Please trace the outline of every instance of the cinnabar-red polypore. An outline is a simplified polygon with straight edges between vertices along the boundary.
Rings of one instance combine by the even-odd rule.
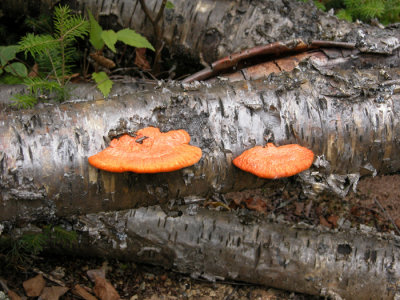
[[[301,172],[309,168],[313,162],[314,154],[311,150],[296,144],[291,144],[278,147],[271,143],[268,143],[265,147],[259,146],[255,146],[255,147],[245,151],[233,160],[233,164],[239,168],[260,177],[272,179],[291,176]]]
[[[95,167],[106,171],[115,172],[124,172],[129,171],[137,173],[150,173],[169,172],[193,165],[201,159],[202,153],[201,149],[197,147],[189,145],[190,137],[188,133],[184,130],[173,130],[162,134],[159,129],[154,127],[147,127],[136,132],[136,136],[124,135],[118,139],[111,140],[109,147],[89,158],[89,163]]]

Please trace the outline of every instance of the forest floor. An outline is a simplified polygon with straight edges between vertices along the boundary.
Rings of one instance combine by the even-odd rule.
[[[133,300],[182,299],[287,299],[319,299],[318,297],[299,294],[238,282],[210,282],[198,280],[157,267],[113,260],[94,258],[47,256],[34,256],[27,266],[11,266],[0,265],[0,290],[6,291],[6,286],[24,299],[28,296],[24,282],[39,274],[43,275],[44,283],[47,287],[64,285],[69,288],[61,298],[70,300],[76,299],[95,300],[87,296],[77,295],[76,285],[95,295],[102,300],[115,300],[119,298]],[[340,227],[347,223],[349,227],[364,225],[376,228],[380,232],[397,232],[400,225],[400,192],[400,175],[389,175],[364,178],[358,183],[356,192],[350,192],[345,199],[325,199],[317,203],[307,199],[300,200],[284,191],[273,199],[263,199],[261,190],[249,191],[230,195],[231,201],[231,209],[239,207],[255,210],[265,214],[272,213],[281,216],[286,220],[296,222],[302,221],[319,226],[326,226],[331,228]],[[90,270],[101,270],[107,284],[99,288],[99,283],[91,281]],[[47,300],[57,300],[59,295],[50,292],[50,296],[43,295],[38,299]],[[18,298],[8,297],[13,300],[19,300]]]

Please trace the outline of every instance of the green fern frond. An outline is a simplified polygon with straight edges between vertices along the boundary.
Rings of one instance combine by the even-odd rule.
[[[55,241],[63,246],[69,246],[74,242],[77,240],[77,233],[74,231],[69,231],[59,226],[54,226],[52,229],[52,235]]]
[[[53,93],[55,98],[60,100],[64,100],[66,94],[65,87],[60,85],[57,81],[50,81],[46,79],[39,77],[32,78],[26,77],[24,83],[28,88],[28,92],[25,94],[18,94],[14,95],[12,99],[13,101],[11,105],[17,108],[30,108],[34,106],[37,102],[39,98],[43,98],[43,96],[47,96]]]
[[[29,91],[29,95],[23,97],[21,96],[16,97],[16,106],[25,107],[33,106],[36,102],[32,99],[51,94],[58,100],[65,100],[67,93],[65,86],[68,81],[68,76],[71,74],[77,51],[72,44],[79,38],[85,37],[89,31],[89,22],[85,20],[80,16],[74,16],[68,6],[60,6],[55,8],[54,15],[54,35],[42,34],[43,35],[28,34],[19,42],[19,49],[27,55],[28,53],[32,55],[39,66],[39,73],[40,77],[26,79],[25,83],[28,87]]]
[[[54,23],[56,35],[60,40],[69,41],[67,42],[74,41],[78,38],[83,38],[88,34],[89,30],[89,23],[80,16],[71,15],[72,13],[68,6],[60,6],[55,8],[54,19]]]
[[[18,109],[22,109],[32,108],[37,102],[37,98],[34,96],[30,94],[16,94],[10,99],[13,101],[10,105]]]
[[[387,0],[385,4],[385,12],[381,19],[382,24],[386,24],[398,22],[400,21],[400,0]]]
[[[58,46],[58,41],[51,36],[49,35],[37,35],[30,33],[29,33],[24,37],[23,37],[19,43],[20,51],[23,51],[26,56],[28,52],[29,53],[34,57],[41,55],[47,50],[45,49],[53,49]]]
[[[41,233],[37,234],[24,234],[21,238],[19,242],[20,242],[20,247],[23,248],[26,252],[31,253],[35,255],[43,251],[43,248],[46,243],[47,239],[45,235]]]
[[[29,88],[29,92],[32,94],[42,93],[43,90],[47,90],[51,92],[54,90],[60,89],[56,81],[50,81],[39,77],[35,77],[33,78],[27,78],[24,82]]]
[[[359,11],[360,11],[360,15],[364,20],[368,20],[374,18],[380,18],[383,14],[385,10],[385,5],[384,1],[380,0],[368,0],[370,1],[366,1],[365,5],[360,6]]]
[[[326,8],[324,4],[323,3],[316,0],[314,0],[314,5],[319,9],[323,11],[326,11]]]
[[[349,22],[352,22],[353,21],[351,13],[347,10],[344,9],[340,9],[336,14],[336,16],[340,19],[345,20]]]
[[[376,18],[387,23],[387,21],[395,22],[399,22],[399,12],[396,8],[400,8],[400,0],[343,0],[344,4],[346,8],[346,13],[352,16],[353,19],[359,19],[363,21],[369,21],[374,18]]]

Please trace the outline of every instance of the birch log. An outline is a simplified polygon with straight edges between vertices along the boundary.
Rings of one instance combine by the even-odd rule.
[[[370,26],[366,24],[350,23],[317,9],[312,1],[305,2],[296,0],[264,0],[260,1],[238,0],[205,0],[197,1],[173,0],[174,8],[165,10],[162,19],[162,39],[169,54],[164,53],[162,58],[172,58],[178,66],[186,67],[200,63],[209,64],[216,60],[242,50],[279,41],[301,38],[305,41],[316,40],[324,40],[348,42],[354,42],[366,52],[391,54],[392,50],[399,46],[399,35],[398,25],[394,24],[383,29],[376,26]],[[67,3],[74,9],[81,13],[85,13],[89,8],[105,29],[112,29],[131,28],[144,35],[154,44],[156,43],[153,26],[142,10],[139,0],[71,0]],[[0,9],[16,18],[9,18],[16,24],[10,24],[10,29],[14,26],[20,26],[21,15],[29,15],[33,12],[47,14],[52,7],[59,4],[57,0],[1,0]],[[146,0],[146,4],[154,17],[158,12],[162,0]]]
[[[313,150],[318,157],[313,168],[301,176],[304,189],[308,196],[317,196],[316,192],[332,191],[340,195],[348,190],[349,184],[356,183],[359,175],[397,172],[400,168],[399,85],[395,68],[385,71],[392,79],[385,81],[380,68],[356,71],[343,69],[338,74],[328,69],[316,69],[311,62],[301,66],[293,72],[270,76],[267,80],[230,83],[159,84],[154,87],[125,94],[115,95],[112,100],[78,101],[54,105],[44,105],[31,110],[17,111],[3,111],[0,117],[0,153],[1,221],[18,219],[35,220],[44,217],[123,209],[152,205],[186,197],[207,197],[213,194],[259,187],[275,187],[287,184],[285,180],[264,180],[238,170],[231,163],[233,158],[252,146],[264,144],[264,137],[269,134],[276,144],[298,143]],[[187,130],[193,139],[190,143],[203,149],[203,156],[199,163],[191,167],[167,174],[136,174],[130,173],[114,174],[97,170],[88,165],[87,158],[107,146],[111,138],[126,132],[133,132],[146,126],[157,126],[163,131],[181,128]]]
[[[261,215],[245,212],[225,212],[189,207],[180,207],[181,216],[168,216],[159,206],[116,212],[91,214],[75,219],[73,227],[80,234],[82,246],[71,249],[76,252],[93,254],[156,264],[199,278],[210,280],[238,280],[314,295],[328,296],[332,299],[397,299],[400,291],[400,269],[399,238],[375,233],[367,230],[343,229],[333,231],[320,228],[312,228],[306,225],[289,225]]]

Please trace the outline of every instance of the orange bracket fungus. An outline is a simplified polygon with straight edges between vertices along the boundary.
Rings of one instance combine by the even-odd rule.
[[[273,179],[292,176],[309,168],[313,162],[314,156],[312,151],[296,144],[291,144],[278,147],[271,143],[268,143],[265,147],[259,146],[255,146],[255,147],[245,151],[233,160],[233,164],[237,167],[243,170],[263,178]]]
[[[150,173],[169,172],[193,165],[199,161],[202,155],[201,149],[197,147],[189,145],[190,137],[188,133],[184,130],[173,130],[162,134],[159,129],[154,127],[147,127],[136,132],[136,136],[124,135],[118,139],[112,140],[109,147],[98,153],[88,158],[90,164],[95,167],[106,171],[115,172],[124,172],[129,171],[137,173]]]

